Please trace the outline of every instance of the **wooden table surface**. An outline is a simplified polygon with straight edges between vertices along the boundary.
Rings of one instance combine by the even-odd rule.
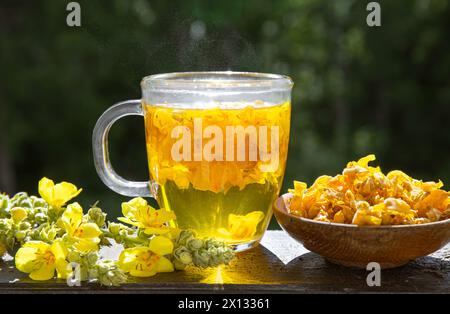
[[[259,246],[247,252],[239,253],[230,265],[214,269],[199,270],[192,268],[187,270],[161,274],[145,279],[130,279],[130,282],[120,287],[112,288],[101,287],[95,284],[83,283],[81,287],[68,287],[64,281],[53,280],[46,282],[36,282],[28,279],[26,275],[15,270],[11,261],[1,262],[0,267],[0,293],[42,292],[61,293],[110,293],[209,293],[213,292],[226,293],[326,293],[374,292],[403,293],[419,292],[450,293],[450,245],[431,255],[417,260],[397,269],[381,270],[381,287],[369,287],[366,283],[366,278],[369,272],[364,270],[346,268],[329,263],[317,254],[308,251],[282,231],[268,231]],[[103,255],[114,258],[120,249],[115,247],[103,251]]]

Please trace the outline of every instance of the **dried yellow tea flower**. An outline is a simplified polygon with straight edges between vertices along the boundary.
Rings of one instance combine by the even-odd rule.
[[[349,162],[341,174],[334,176],[322,176],[316,179],[313,185],[308,188],[306,183],[294,181],[294,189],[288,189],[293,196],[290,202],[289,211],[294,215],[319,221],[377,226],[384,225],[418,224],[442,220],[450,218],[450,192],[440,189],[444,186],[442,182],[424,182],[413,178],[399,170],[394,170],[385,175],[379,167],[368,166],[370,162],[375,160],[375,155],[369,155],[356,161]]]

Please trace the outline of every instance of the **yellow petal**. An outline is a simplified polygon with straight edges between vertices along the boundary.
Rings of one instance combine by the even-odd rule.
[[[376,158],[374,154],[369,154],[371,155],[368,155],[359,159],[357,163],[359,166],[367,168],[368,167],[368,163],[372,161],[376,160]]]
[[[149,247],[150,250],[155,253],[161,256],[172,253],[173,249],[173,242],[169,239],[163,236],[156,236],[150,240]]]
[[[263,220],[264,216],[265,216],[263,212],[259,211],[253,211],[245,216],[247,220],[255,224],[256,225],[261,221]]]
[[[163,272],[172,272],[174,271],[174,267],[170,260],[164,257],[161,257],[158,262],[156,266],[156,270],[158,273]]]
[[[135,219],[141,223],[146,226],[151,226],[154,219],[154,216],[155,210],[153,207],[149,206],[142,206],[138,208],[137,209]]]
[[[66,257],[68,253],[68,251],[63,242],[62,239],[56,239],[51,246],[51,251],[55,257],[56,260],[63,259],[63,261]]]
[[[98,244],[100,241],[100,239],[98,238],[90,238],[88,239],[75,239],[74,247],[79,251],[83,253],[85,253],[98,250]]]
[[[130,218],[134,218],[137,210],[140,208],[146,207],[147,205],[147,201],[141,197],[137,197],[127,202],[122,203],[122,212],[124,216]]]
[[[176,217],[174,212],[163,209],[158,209],[160,210],[155,210],[153,214],[155,219],[154,219],[157,224],[162,224],[170,221],[176,219]]]
[[[294,189],[289,189],[289,192],[296,195],[302,195],[304,191],[307,187],[307,184],[303,182],[298,181],[294,181]]]
[[[264,218],[264,213],[260,211],[254,211],[246,215],[240,215],[230,214],[228,220],[228,229],[234,239],[242,239],[246,238],[251,237],[256,233],[256,229],[258,225]]]
[[[64,259],[57,259],[55,262],[58,278],[66,279],[68,274],[68,262]]]
[[[122,251],[119,257],[119,261],[118,262],[119,266],[123,271],[128,272],[135,268],[135,267],[137,263],[137,256],[149,250],[147,247],[136,247],[134,248],[129,248]]]
[[[442,211],[446,209],[446,203],[449,196],[450,198],[450,192],[447,192],[443,190],[433,190],[423,199],[417,203],[414,207],[414,209],[418,210],[419,214],[423,215],[426,210],[431,208],[435,208]]]
[[[341,209],[340,211],[336,212],[333,219],[333,222],[340,223],[344,223],[345,221],[345,216]]]
[[[30,273],[29,277],[34,280],[43,281],[51,279],[54,277],[55,269],[55,265],[54,263],[50,263],[48,264],[44,262],[40,268]]]
[[[52,201],[56,204],[51,204],[57,207],[60,207],[67,203],[67,202],[81,193],[82,189],[76,189],[78,188],[74,185],[70,183],[66,182],[62,182],[57,184],[54,186],[54,201]]]
[[[95,238],[99,237],[102,233],[100,229],[97,224],[93,223],[85,223],[80,226],[79,227],[77,230],[80,234],[79,237],[82,238]]]
[[[47,203],[51,204],[51,203],[53,200],[53,194],[54,182],[51,180],[45,177],[41,179],[38,184],[38,191],[40,195]]]
[[[32,248],[36,249],[40,251],[46,251],[50,249],[50,245],[44,242],[40,241],[28,241],[21,247],[24,248]]]
[[[36,266],[36,262],[35,262],[38,258],[37,251],[38,253],[38,249],[34,247],[22,247],[16,252],[15,259],[15,265],[18,270],[22,272],[28,273],[32,272],[35,268]]]
[[[78,228],[82,221],[83,214],[83,210],[79,203],[76,202],[69,205],[68,205],[61,218],[61,220],[63,223],[65,229],[70,233],[74,232],[74,230]]]
[[[140,228],[144,227],[142,223],[135,221],[128,219],[130,218],[122,217],[121,217],[116,218],[120,221],[137,227]]]

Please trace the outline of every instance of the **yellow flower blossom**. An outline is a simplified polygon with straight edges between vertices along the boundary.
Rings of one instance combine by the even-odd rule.
[[[38,190],[41,197],[51,206],[56,208],[60,208],[66,204],[70,200],[77,196],[83,189],[77,189],[76,185],[66,182],[62,182],[55,185],[53,181],[45,177],[39,181]]]
[[[27,218],[28,214],[28,213],[24,208],[20,207],[15,207],[10,210],[11,218],[14,222],[14,223],[18,223]]]
[[[125,217],[119,217],[118,220],[137,227],[143,229],[146,234],[167,234],[176,230],[166,224],[176,218],[173,212],[162,209],[157,210],[150,206],[145,199],[138,197],[126,202],[122,203],[122,212]]]
[[[129,248],[122,251],[119,257],[119,267],[125,272],[127,272],[136,277],[149,277],[161,272],[170,272],[174,271],[173,264],[164,256],[173,252],[173,244],[171,240],[163,236],[156,236],[150,240],[148,247],[139,247]]]
[[[258,225],[264,218],[264,213],[260,211],[254,211],[244,215],[240,215],[230,214],[228,217],[228,228],[226,229],[223,228],[219,229],[219,233],[223,236],[229,239],[237,240],[248,239],[254,236],[257,230]]]
[[[99,249],[98,248],[98,244],[100,241],[99,237],[102,233],[97,224],[93,223],[83,222],[83,211],[81,207],[78,203],[71,203],[64,212],[61,218],[61,222],[63,226],[67,233],[69,242],[74,245],[74,248],[81,252],[87,252]]]
[[[51,279],[54,277],[56,269],[59,278],[65,278],[66,276],[67,263],[66,258],[67,254],[67,250],[61,240],[56,240],[51,245],[41,241],[30,241],[24,244],[17,252],[15,256],[15,265],[18,270],[25,273],[29,273],[29,277],[34,280],[38,280],[42,281]]]
[[[290,212],[295,215],[315,220],[362,225],[382,225],[415,224],[450,218],[450,193],[441,189],[443,185],[442,181],[434,182],[422,182],[411,177],[399,170],[394,170],[385,175],[379,167],[373,167],[368,164],[375,159],[375,155],[369,155],[356,161],[349,162],[342,173],[333,177],[327,176],[320,176],[309,189],[306,184],[302,182],[294,181],[294,189],[289,189],[289,193],[293,194],[289,206]]]

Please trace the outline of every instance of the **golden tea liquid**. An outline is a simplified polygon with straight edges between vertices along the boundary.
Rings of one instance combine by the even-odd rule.
[[[193,229],[201,236],[218,238],[234,245],[250,245],[261,238],[272,216],[272,207],[281,187],[287,155],[290,124],[290,103],[271,105],[260,102],[253,103],[221,103],[219,108],[204,107],[190,108],[179,105],[161,105],[143,104],[146,122],[146,136],[150,175],[151,180],[158,185],[156,197],[160,206],[175,212],[177,219],[177,224],[180,228]]]

